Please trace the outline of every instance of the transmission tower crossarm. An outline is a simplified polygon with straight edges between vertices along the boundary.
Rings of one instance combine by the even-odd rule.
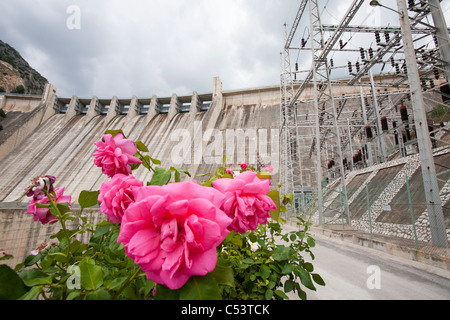
[[[345,29],[350,23],[364,2],[364,0],[354,0],[352,4],[341,22],[338,26],[336,30],[331,37],[326,43],[320,55],[317,59],[319,61],[325,61],[328,55],[339,40],[345,31]],[[295,94],[293,98],[290,103],[293,104],[299,97],[313,77],[313,73],[314,73],[318,66],[311,69],[306,78]]]
[[[290,32],[286,40],[284,48],[288,50],[290,46],[294,37],[300,21],[305,9],[308,2],[308,0],[302,0],[298,11],[293,24],[291,28]]]

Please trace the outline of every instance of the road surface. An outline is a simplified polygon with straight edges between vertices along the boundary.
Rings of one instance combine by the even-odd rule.
[[[326,283],[326,287],[317,286],[317,292],[307,290],[308,300],[450,300],[450,272],[403,259],[375,250],[327,238],[320,235],[314,235],[316,242],[316,247],[312,249],[316,260],[306,259],[312,262],[316,273],[320,274]],[[298,298],[290,293],[291,299]]]

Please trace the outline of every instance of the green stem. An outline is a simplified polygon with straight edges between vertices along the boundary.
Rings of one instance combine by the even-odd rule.
[[[130,283],[138,274],[141,270],[139,267],[134,274],[129,278],[127,280],[115,294],[113,299],[114,299],[120,295],[121,293]]]
[[[149,167],[153,173],[155,173],[155,169],[153,169],[150,163],[150,162],[147,161],[144,157],[139,150],[137,152],[140,156],[142,160],[143,161],[148,165],[148,169]]]
[[[69,261],[71,256],[70,249],[70,245],[71,241],[69,236],[68,231],[65,224],[65,220],[63,216],[59,210],[56,203],[48,192],[48,191],[44,189],[45,193],[47,197],[50,202],[51,206],[56,210],[58,217],[57,217],[60,222],[63,229],[64,234],[68,242],[67,249],[68,251],[66,265]]]

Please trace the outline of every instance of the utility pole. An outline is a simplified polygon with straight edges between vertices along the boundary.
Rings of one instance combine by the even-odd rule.
[[[400,14],[400,21],[407,68],[411,95],[411,99],[417,136],[423,181],[431,232],[433,246],[448,248],[448,244],[440,196],[432,150],[432,147],[429,135],[420,78],[411,29],[406,0],[397,0],[398,10]],[[437,0],[428,2],[435,2],[440,6]],[[433,6],[431,10],[436,10]]]
[[[447,82],[450,80],[450,40],[448,32],[447,26],[444,15],[441,8],[439,0],[428,0],[430,7],[431,13],[434,23],[436,29],[436,33],[435,33],[439,47],[441,58],[445,63],[443,67],[444,71],[444,76]]]

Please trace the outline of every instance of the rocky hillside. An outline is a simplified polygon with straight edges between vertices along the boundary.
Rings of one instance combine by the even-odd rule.
[[[47,80],[29,65],[27,61],[23,59],[19,52],[6,43],[0,40],[0,92],[10,92],[32,94],[42,94],[44,87],[47,82]]]

